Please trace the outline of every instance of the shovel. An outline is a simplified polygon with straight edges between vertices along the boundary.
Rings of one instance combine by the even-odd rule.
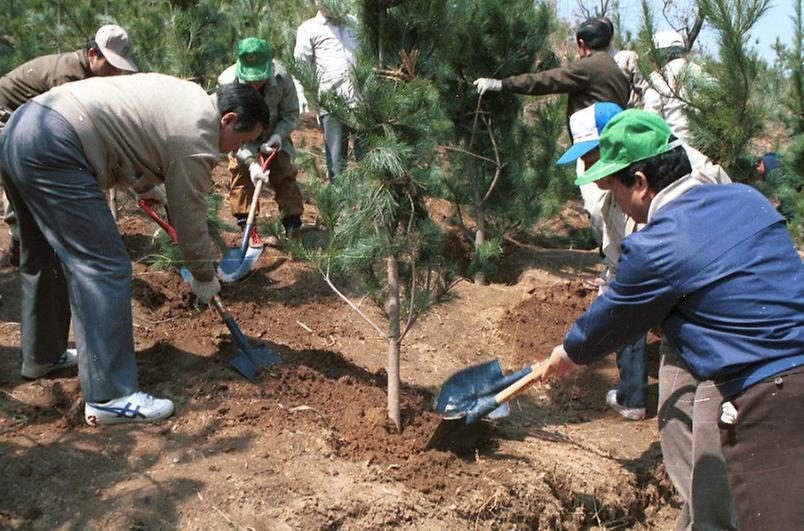
[[[212,300],[211,305],[220,316],[229,329],[237,344],[239,350],[237,355],[230,359],[230,365],[242,375],[250,381],[255,382],[257,369],[269,365],[277,364],[281,362],[281,358],[275,355],[268,349],[264,347],[254,347],[250,345],[231,314],[224,306],[219,296],[216,295]]]
[[[249,242],[249,237],[255,221],[256,211],[263,184],[261,180],[256,183],[250,208],[241,244],[239,248],[231,248],[224,252],[218,267],[218,276],[225,282],[237,282],[247,275],[262,253],[264,247],[250,247]],[[275,146],[270,155],[266,158],[261,153],[261,167],[263,172],[267,171],[278,150]]]
[[[506,376],[502,374],[498,359],[461,370],[445,381],[435,401],[435,410],[444,416],[442,420],[427,444],[427,449],[451,450],[457,453],[463,453],[474,448],[476,442],[483,432],[483,423],[477,422],[482,418],[498,419],[510,415],[508,402],[542,377],[547,363],[538,363]]]
[[[210,304],[221,317],[234,338],[239,350],[237,355],[230,359],[230,365],[238,372],[253,383],[256,378],[256,370],[265,366],[280,363],[281,359],[264,347],[251,347],[246,338],[230,313],[224,306],[219,296],[215,295]],[[169,234],[175,244],[177,240],[175,231],[171,225],[159,217],[150,206],[147,201],[141,200],[137,203],[147,214]],[[186,267],[181,267],[180,272],[183,280],[188,283],[193,279],[192,275]]]

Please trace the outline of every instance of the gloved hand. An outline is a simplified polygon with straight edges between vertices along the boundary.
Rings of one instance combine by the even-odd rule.
[[[482,95],[489,91],[498,92],[502,90],[502,81],[498,79],[486,78],[478,78],[472,83],[476,86],[478,94]]]
[[[194,294],[205,304],[209,304],[214,296],[220,291],[221,287],[217,277],[213,277],[212,281],[200,281],[193,278],[191,281],[191,288]]]
[[[256,162],[252,162],[249,167],[250,176],[252,183],[256,186],[258,182],[262,181],[264,185],[269,184],[269,177],[270,171],[263,172],[261,165]]]
[[[141,200],[145,200],[151,204],[160,205],[166,205],[166,196],[164,191],[158,186],[153,186],[153,187],[144,191],[139,192],[135,191],[135,194],[137,201]]]
[[[260,150],[263,154],[267,155],[271,153],[275,149],[279,150],[282,146],[282,140],[281,136],[277,134],[273,134],[266,142],[261,145]]]

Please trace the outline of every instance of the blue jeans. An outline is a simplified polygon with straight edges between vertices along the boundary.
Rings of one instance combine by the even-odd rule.
[[[617,401],[620,405],[631,408],[645,408],[645,392],[647,384],[646,355],[646,336],[643,336],[634,343],[622,349],[617,355],[617,364],[619,371],[620,380],[617,391]]]
[[[349,140],[351,136],[355,158],[360,158],[362,150],[351,129],[338,121],[331,114],[323,114],[319,116],[323,131],[327,169],[329,179],[332,180],[340,173],[345,166],[345,162],[348,154]]]
[[[79,376],[84,399],[88,402],[102,402],[128,395],[139,389],[134,348],[130,293],[131,263],[107,204],[74,129],[60,114],[34,102],[28,102],[15,112],[0,138],[0,168],[4,185],[17,214],[21,245],[20,277],[22,286],[21,341],[22,358],[27,362],[52,363],[66,350],[71,317],[78,355]]]

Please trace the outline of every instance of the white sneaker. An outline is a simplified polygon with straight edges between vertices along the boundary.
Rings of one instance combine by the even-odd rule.
[[[636,421],[644,419],[646,414],[645,408],[631,408],[620,405],[617,401],[617,389],[612,389],[607,392],[606,401],[607,405],[614,410],[627,419]]]
[[[37,379],[53,371],[62,369],[72,367],[77,365],[77,353],[76,349],[68,349],[53,363],[49,363],[41,364],[34,362],[27,363],[23,362],[21,370],[21,375],[26,378],[31,379]]]
[[[131,422],[154,422],[170,416],[174,410],[174,406],[172,400],[155,398],[145,393],[139,391],[130,395],[112,400],[104,403],[86,403],[85,410],[85,421],[91,426]]]

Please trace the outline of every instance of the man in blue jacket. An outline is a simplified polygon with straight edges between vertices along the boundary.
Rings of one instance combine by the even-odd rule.
[[[717,455],[701,455],[696,448],[700,434],[719,419],[720,441],[740,529],[803,529],[804,509],[799,493],[804,492],[804,269],[782,218],[759,192],[740,184],[710,186],[692,178],[688,158],[662,119],[645,111],[627,110],[612,118],[600,136],[600,159],[575,184],[595,182],[609,190],[624,213],[647,226],[623,241],[618,274],[607,293],[599,296],[571,328],[563,343],[552,350],[544,378],[560,377],[579,364],[587,365],[630,343],[653,326],[661,326],[663,334],[659,416],[663,455],[685,456],[690,466],[711,460],[709,470],[717,470]],[[697,506],[718,501],[687,497],[691,485],[670,475],[693,515]],[[682,388],[678,384],[687,374],[692,376]],[[694,481],[707,482],[707,477],[697,477]]]

